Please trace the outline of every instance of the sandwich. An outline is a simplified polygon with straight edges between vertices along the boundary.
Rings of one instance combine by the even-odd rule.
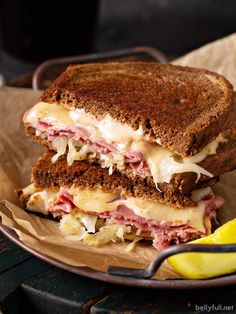
[[[101,168],[97,163],[92,164],[86,161],[76,161],[68,168],[66,156],[60,156],[55,163],[50,162],[54,152],[48,151],[41,156],[32,168],[32,184],[25,188],[18,191],[18,195],[26,210],[41,214],[46,217],[50,217],[59,221],[61,231],[66,235],[77,235],[79,240],[93,246],[100,246],[110,242],[129,241],[131,245],[141,240],[152,244],[158,251],[172,244],[184,243],[207,235],[211,233],[211,222],[215,217],[217,208],[224,204],[224,200],[219,196],[215,195],[210,187],[192,191],[191,200],[195,202],[195,206],[181,208],[159,203],[145,188],[142,195],[137,194],[131,180],[122,173],[115,171],[110,176],[107,169]]]
[[[66,154],[69,167],[76,160],[86,160],[95,161],[109,170],[110,175],[116,169],[137,181],[141,177],[146,179],[146,184],[150,189],[154,184],[159,194],[159,200],[170,203],[174,203],[180,207],[188,205],[181,198],[173,197],[178,194],[190,194],[193,189],[215,184],[219,175],[235,168],[236,158],[234,158],[235,142],[233,125],[236,117],[236,101],[231,84],[222,76],[205,70],[169,65],[162,65],[157,63],[134,62],[122,63],[78,65],[69,66],[65,72],[44,92],[39,102],[25,114],[24,119],[25,132],[28,137],[55,151],[51,161],[55,163],[59,156]]]
[[[42,95],[39,102],[26,112],[23,119],[26,136],[31,139],[47,147],[47,152],[43,154],[32,168],[32,185],[17,192],[26,210],[36,212],[59,221],[61,230],[66,234],[77,234],[80,240],[96,246],[113,241],[150,241],[157,250],[172,244],[184,243],[211,233],[211,226],[216,217],[216,210],[224,204],[224,200],[212,192],[212,187],[219,179],[220,175],[236,168],[236,98],[231,84],[222,76],[207,70],[145,62],[125,62],[121,63],[70,65]]]

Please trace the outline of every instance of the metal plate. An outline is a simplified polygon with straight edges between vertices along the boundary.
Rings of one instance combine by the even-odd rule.
[[[166,280],[163,281],[159,280],[154,280],[140,279],[130,278],[119,276],[111,275],[107,273],[99,272],[89,268],[85,267],[76,267],[68,265],[43,254],[29,247],[20,241],[15,231],[1,224],[0,221],[0,231],[8,238],[23,249],[28,252],[42,260],[48,263],[67,271],[83,276],[98,280],[115,284],[118,284],[135,287],[149,288],[168,289],[193,289],[202,288],[219,287],[231,285],[236,284],[236,274],[234,274],[222,277],[204,280],[182,280],[178,279]]]

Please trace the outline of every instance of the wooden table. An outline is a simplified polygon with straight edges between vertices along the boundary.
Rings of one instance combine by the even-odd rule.
[[[67,313],[151,313],[206,313],[206,310],[201,311],[199,307],[204,306],[220,305],[230,307],[231,311],[210,311],[210,313],[236,313],[236,286],[220,288],[197,290],[156,290],[126,287],[108,284],[69,273],[41,261],[25,252],[12,243],[4,236],[0,233],[0,313],[21,314],[44,313],[42,314]]]

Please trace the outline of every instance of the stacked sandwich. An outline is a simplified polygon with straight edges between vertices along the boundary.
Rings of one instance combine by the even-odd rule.
[[[224,77],[206,70],[144,62],[75,65],[69,66],[43,94],[38,103],[24,114],[24,124],[27,137],[47,147],[47,151],[41,156],[32,168],[32,184],[18,192],[26,210],[39,213],[56,219],[65,235],[76,234],[79,240],[90,245],[97,246],[113,241],[148,241],[158,250],[173,244],[184,243],[211,233],[211,224],[216,215],[216,210],[224,204],[224,200],[213,193],[211,188],[218,180],[220,175],[236,168],[236,133],[235,129],[236,107],[232,86]]]

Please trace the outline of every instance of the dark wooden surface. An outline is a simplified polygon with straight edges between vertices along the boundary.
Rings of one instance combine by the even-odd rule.
[[[39,260],[26,253],[8,240],[5,236],[0,235],[0,313],[20,314],[75,313],[206,313],[208,310],[199,310],[199,306],[210,306],[215,305],[215,310],[211,310],[210,313],[236,313],[236,286],[221,288],[198,290],[154,290],[134,288],[113,285],[93,280],[66,272]],[[220,306],[230,306],[233,310],[223,311],[219,310]]]

